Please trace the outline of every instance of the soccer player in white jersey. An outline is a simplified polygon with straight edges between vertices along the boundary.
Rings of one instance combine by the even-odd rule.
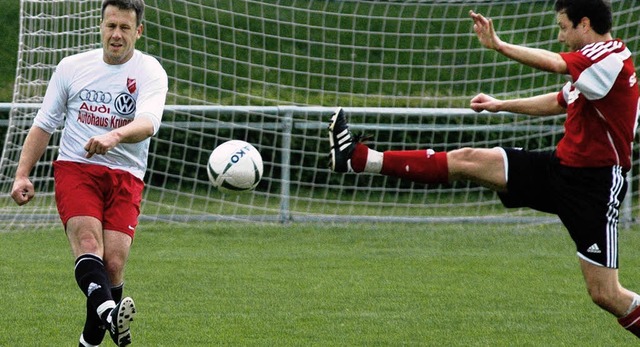
[[[575,243],[579,262],[588,291],[594,303],[614,315],[625,329],[640,337],[640,295],[622,287],[618,279],[618,232],[619,208],[627,189],[625,177],[631,166],[631,150],[638,119],[640,93],[631,53],[624,43],[611,35],[612,17],[610,3],[605,0],[556,0],[555,7],[560,41],[570,49],[567,53],[557,53],[510,44],[500,40],[490,19],[471,11],[475,31],[481,44],[523,64],[545,71],[568,75],[571,80],[559,92],[511,100],[499,100],[484,94],[477,95],[471,101],[471,108],[476,111],[506,111],[537,116],[554,115],[566,112],[565,133],[554,151],[530,151],[512,148],[498,148],[486,149],[464,148],[447,152],[436,152],[432,150],[394,151],[381,152],[373,150],[351,135],[343,110],[337,109],[330,122],[330,167],[337,172],[367,172],[393,176],[424,183],[446,183],[458,180],[469,180],[497,191],[505,207],[527,207],[558,215]]]
[[[28,176],[46,149],[52,133],[58,128],[63,126],[58,156],[54,164],[55,196],[58,209],[75,261],[75,277],[79,287],[87,298],[87,313],[85,325],[80,338],[79,346],[96,346],[101,343],[107,329],[116,345],[123,346],[131,344],[130,324],[136,312],[133,300],[128,297],[122,299],[124,271],[138,219],[150,139],[159,130],[168,87],[167,74],[157,60],[135,49],[135,44],[143,32],[144,0],[104,0],[102,4],[100,28],[102,48],[66,57],[60,61],[50,81],[41,107],[25,140],[11,193],[12,197],[18,205],[26,204],[35,196],[34,187]]]

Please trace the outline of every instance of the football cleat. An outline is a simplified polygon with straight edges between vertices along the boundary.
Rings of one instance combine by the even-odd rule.
[[[334,113],[331,118],[329,126],[329,139],[331,148],[330,151],[329,166],[333,172],[353,172],[350,161],[354,151],[356,144],[348,125],[344,114],[344,110],[340,107]]]
[[[109,330],[110,335],[115,344],[120,347],[129,345],[131,343],[130,322],[133,321],[136,311],[134,303],[130,297],[126,297],[120,301],[110,313],[111,320]]]
[[[79,343],[79,347],[91,347],[100,346],[98,345],[94,345],[87,342],[84,338],[83,334],[80,335]]]

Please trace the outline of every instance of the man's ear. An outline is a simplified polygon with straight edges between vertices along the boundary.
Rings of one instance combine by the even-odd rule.
[[[139,39],[142,35],[144,29],[143,24],[140,24],[136,30],[137,32],[137,39]]]
[[[578,26],[581,30],[585,31],[590,29],[591,28],[590,19],[587,17],[583,17],[580,22]]]

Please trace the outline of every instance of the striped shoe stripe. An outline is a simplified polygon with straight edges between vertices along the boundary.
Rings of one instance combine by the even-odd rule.
[[[341,151],[345,150],[351,143],[351,138],[349,134],[349,131],[347,128],[337,135],[338,143],[340,150]]]
[[[348,131],[348,129],[346,129],[337,135],[338,141],[339,144],[343,144],[344,142],[349,140]]]

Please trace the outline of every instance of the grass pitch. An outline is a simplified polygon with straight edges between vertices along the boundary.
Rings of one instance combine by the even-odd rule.
[[[132,325],[133,343],[138,346],[394,346],[398,345],[443,346],[621,346],[637,344],[635,337],[620,328],[613,317],[597,308],[586,295],[573,244],[560,225],[533,226],[454,224],[298,224],[286,225],[272,224],[214,223],[203,225],[140,226],[127,269],[125,295],[134,297],[139,313]],[[84,300],[73,279],[73,261],[61,228],[40,231],[0,233],[0,346],[75,346],[83,322]],[[631,289],[640,290],[640,259],[634,256],[640,248],[640,237],[637,228],[620,232],[621,282]]]

